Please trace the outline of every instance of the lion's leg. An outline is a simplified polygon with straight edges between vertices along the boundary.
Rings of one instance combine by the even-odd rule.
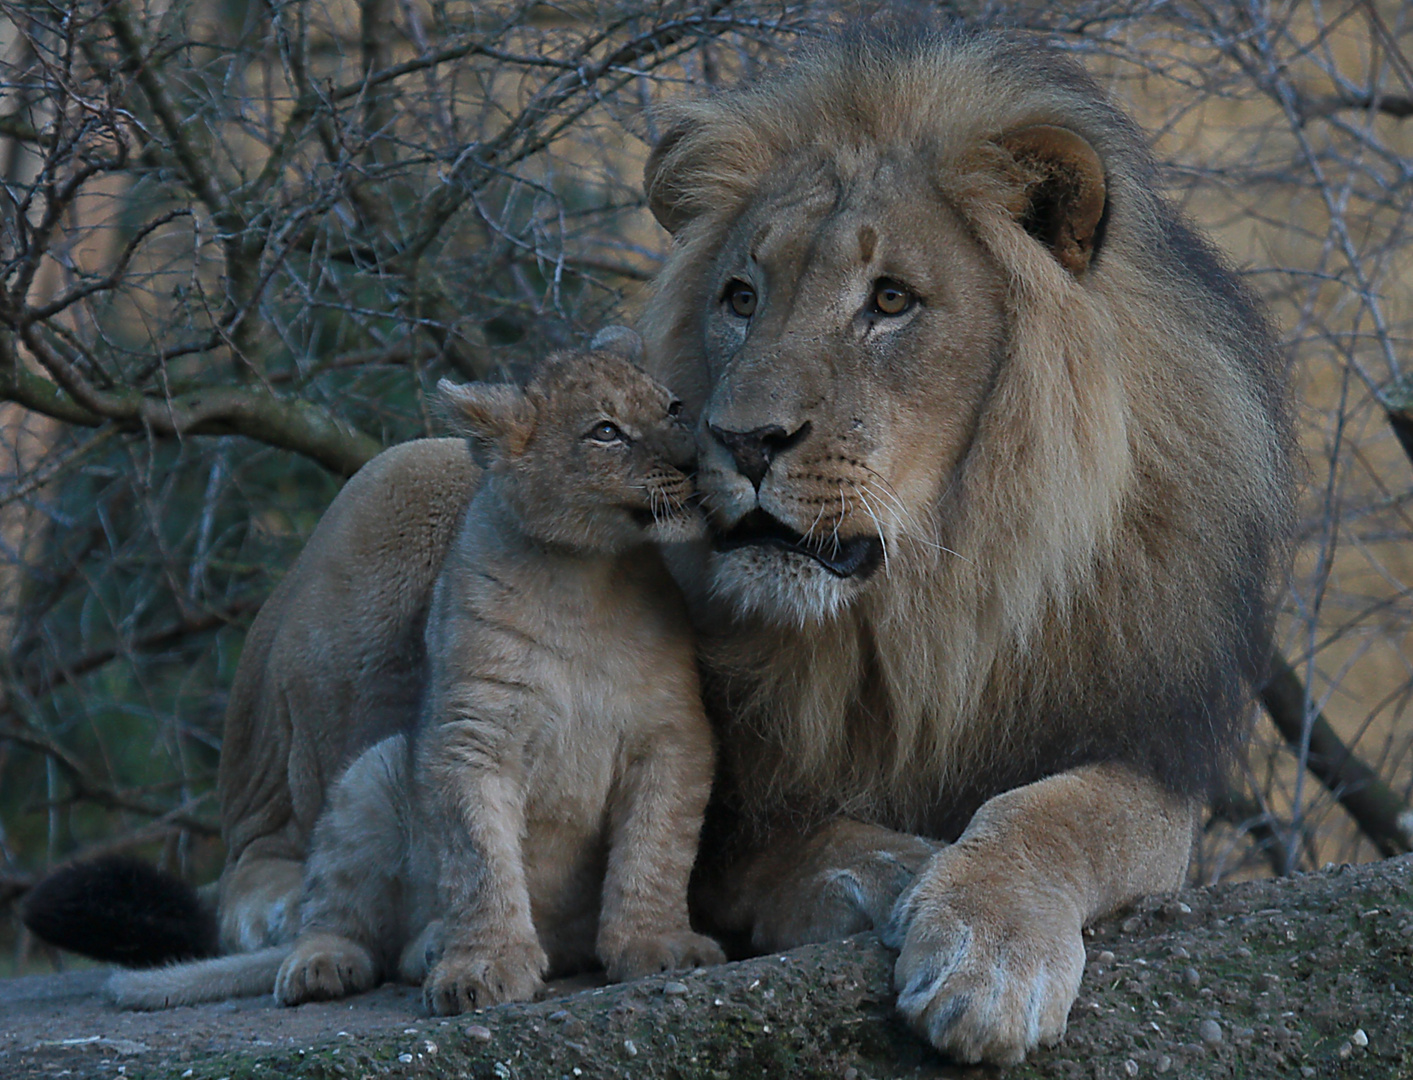
[[[612,981],[632,979],[656,972],[723,962],[726,956],[715,940],[692,931],[688,915],[687,890],[713,774],[713,756],[709,724],[694,701],[695,720],[666,735],[657,736],[651,749],[627,767],[612,807],[610,845],[596,950]]]
[[[318,998],[337,997],[369,988],[393,969],[410,934],[406,909],[411,886],[411,834],[401,809],[408,801],[407,740],[402,734],[384,740],[360,754],[334,786],[315,829],[306,867],[299,942],[282,970],[276,996],[287,1004]]]
[[[753,951],[778,951],[811,942],[830,940],[880,927],[888,920],[898,897],[932,856],[943,847],[941,843],[840,817],[806,834],[787,830],[774,833],[769,844],[718,873],[705,875],[696,890],[695,903],[721,931],[748,939]]]
[[[901,950],[895,973],[899,1010],[933,1045],[961,1061],[1019,1062],[1030,1048],[1059,1041],[1079,987],[1084,961],[1082,925],[1145,894],[1179,887],[1189,858],[1195,817],[1195,806],[1118,765],[1084,767],[1007,792],[983,804],[958,842],[936,855],[900,900],[884,939]]]
[[[424,983],[424,1002],[434,1015],[450,1015],[503,1002],[530,999],[540,987],[549,962],[535,931],[521,845],[525,827],[525,807],[521,779],[443,747],[439,758],[450,764],[431,768],[434,775],[455,777],[436,797],[439,811],[431,816],[443,844],[438,890],[444,903],[443,951]]]

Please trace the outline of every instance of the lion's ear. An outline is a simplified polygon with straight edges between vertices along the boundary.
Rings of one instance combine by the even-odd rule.
[[[1051,250],[1058,262],[1077,278],[1088,269],[1093,257],[1106,204],[1106,184],[1103,163],[1091,143],[1070,129],[1043,124],[1012,130],[996,140],[1033,178],[1026,188],[1026,201],[1017,218],[1024,229]]]
[[[674,154],[697,125],[690,119],[680,116],[667,130],[651,151],[644,168],[644,188],[648,204],[655,218],[673,236],[694,216],[688,208],[685,189],[679,178],[689,170],[685,168],[681,153]]]
[[[514,456],[523,451],[533,430],[533,410],[524,391],[515,385],[481,383],[455,384],[443,378],[438,384],[438,392],[451,411],[454,425],[471,439],[477,460],[484,464],[486,458],[498,455]]]

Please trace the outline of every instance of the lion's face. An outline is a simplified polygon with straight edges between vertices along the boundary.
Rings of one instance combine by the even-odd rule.
[[[700,483],[714,528],[711,585],[739,609],[796,623],[827,616],[849,602],[898,561],[936,547],[941,498],[975,431],[978,411],[1000,361],[1004,335],[1002,274],[916,163],[863,153],[846,163],[828,159],[775,178],[728,232],[713,266],[700,329],[710,388],[699,410]]]

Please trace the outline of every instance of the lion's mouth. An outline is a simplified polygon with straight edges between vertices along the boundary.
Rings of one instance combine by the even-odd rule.
[[[790,528],[758,507],[746,515],[732,528],[714,537],[714,548],[722,552],[750,546],[773,546],[805,555],[839,578],[866,576],[877,566],[881,558],[882,546],[877,537],[834,538],[812,539]]]

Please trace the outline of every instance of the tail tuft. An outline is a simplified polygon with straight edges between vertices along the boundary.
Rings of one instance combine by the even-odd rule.
[[[203,906],[191,885],[136,858],[114,854],[62,867],[41,880],[26,896],[21,911],[23,923],[46,943],[96,959],[132,967],[146,967],[216,955],[217,931],[214,913]]]

